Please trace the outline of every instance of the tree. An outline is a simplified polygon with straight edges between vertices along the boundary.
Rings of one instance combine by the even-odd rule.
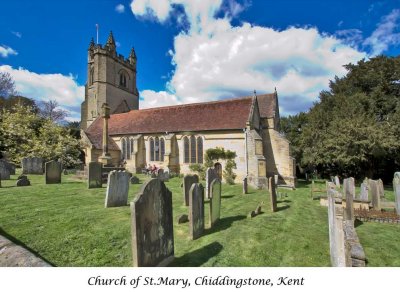
[[[400,125],[400,57],[395,58],[380,56],[367,61],[363,60],[354,65],[350,63],[344,67],[348,70],[347,75],[342,78],[335,77],[330,83],[330,90],[321,92],[318,100],[307,114],[307,122],[302,128],[301,135],[290,139],[302,149],[301,158],[301,164],[314,166],[322,172],[328,174],[338,173],[344,176],[367,177],[382,177],[388,173],[391,177],[395,168],[400,166],[399,154],[400,150]]]
[[[7,72],[0,72],[0,97],[6,98],[13,95],[17,95],[15,83],[11,75]]]
[[[68,115],[67,111],[66,111],[62,109],[58,108],[59,106],[58,102],[55,100],[50,100],[46,101],[42,101],[40,104],[40,115],[42,118],[52,120],[50,121],[59,123],[63,121]]]
[[[39,109],[35,101],[32,99],[16,95],[18,96],[9,96],[8,98],[2,97],[0,95],[0,110],[4,109],[11,110],[16,106],[19,105],[26,107],[30,107],[34,113],[38,113]]]

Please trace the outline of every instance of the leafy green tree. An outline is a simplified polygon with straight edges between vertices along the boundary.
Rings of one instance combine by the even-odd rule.
[[[16,95],[16,88],[15,83],[11,75],[7,72],[0,72],[0,97],[6,98],[13,95]]]

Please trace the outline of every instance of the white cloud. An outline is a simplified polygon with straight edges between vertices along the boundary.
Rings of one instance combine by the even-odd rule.
[[[140,102],[140,109],[166,106],[182,104],[182,102],[178,99],[176,95],[172,94],[169,93],[165,91],[161,91],[157,92],[152,90],[144,90],[140,92],[141,99]]]
[[[22,34],[19,32],[15,31],[11,31],[12,34],[19,38],[22,38]]]
[[[43,100],[56,100],[60,105],[65,107],[70,113],[72,117],[80,116],[80,105],[84,98],[84,86],[79,86],[72,75],[66,76],[58,73],[54,74],[40,74],[21,68],[16,69],[8,65],[2,65],[0,68],[0,72],[8,72],[13,78],[15,82],[17,91],[23,96],[34,99],[38,101]]]
[[[354,48],[357,48],[363,41],[362,31],[358,29],[346,29],[342,30],[339,30],[335,32],[335,36],[340,39],[345,43],[349,45]]]
[[[0,44],[0,56],[4,57],[8,57],[10,55],[16,55],[18,54],[15,50],[10,47],[2,45],[4,46],[1,46]]]
[[[281,114],[292,114],[308,109],[317,98],[320,91],[328,88],[329,82],[336,75],[341,76],[346,73],[343,65],[350,62],[354,63],[367,55],[355,49],[339,38],[321,33],[315,28],[300,28],[290,27],[284,30],[275,30],[267,27],[255,26],[245,22],[240,26],[231,26],[231,15],[216,19],[215,14],[221,9],[222,1],[205,0],[201,1],[177,0],[163,1],[171,6],[164,8],[165,13],[159,19],[162,23],[168,16],[168,12],[174,9],[173,5],[182,4],[191,27],[188,32],[182,32],[174,38],[174,49],[170,52],[175,69],[172,78],[167,84],[167,92],[141,91],[146,106],[158,106],[158,99],[161,105],[181,103],[199,102],[246,95],[251,95],[254,89],[259,93],[272,92],[276,86],[280,97]],[[131,5],[139,3],[143,4],[141,12],[147,13],[158,8],[152,6],[152,1],[136,0]],[[153,16],[158,16],[154,11]],[[234,6],[234,0],[230,3]]]
[[[151,15],[155,16],[158,20],[162,22],[166,20],[171,10],[171,5],[173,1],[174,0],[135,0],[131,2],[130,6],[132,11],[135,15],[142,16],[146,16]]]
[[[371,48],[371,55],[378,55],[382,53],[388,49],[389,45],[395,45],[400,44],[399,22],[400,18],[400,9],[393,9],[389,14],[383,17],[374,32],[364,41],[364,45]]]
[[[115,11],[119,13],[124,13],[125,11],[125,6],[123,4],[119,4],[115,7]]]

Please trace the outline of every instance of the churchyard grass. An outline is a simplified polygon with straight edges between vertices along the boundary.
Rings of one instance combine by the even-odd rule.
[[[270,200],[265,190],[256,190],[249,188],[249,194],[243,195],[241,185],[222,185],[221,219],[212,230],[209,225],[209,204],[207,199],[205,206],[205,233],[199,239],[190,240],[188,223],[177,225],[177,218],[183,214],[188,214],[188,208],[184,206],[181,184],[182,178],[174,178],[165,184],[173,193],[173,209],[175,252],[175,259],[170,266],[330,266],[327,211],[326,207],[321,207],[318,200],[311,200],[309,186],[300,180],[296,191],[278,189],[278,192],[286,193],[288,197],[278,198],[278,212],[274,213],[270,211]],[[13,241],[26,247],[55,266],[132,266],[130,223],[130,207],[104,208],[105,185],[100,189],[87,189],[87,182],[74,179],[72,175],[62,175],[62,184],[46,185],[44,175],[28,175],[32,185],[28,187],[15,187],[17,175],[8,180],[3,180],[0,190],[0,233]],[[399,225],[365,223],[357,228],[361,241],[371,265],[382,266],[399,266],[400,248],[395,242],[400,232]],[[140,189],[140,185],[130,185],[128,201],[132,201]],[[247,215],[258,206],[263,201],[262,214],[250,219]],[[141,184],[146,177],[140,174]]]

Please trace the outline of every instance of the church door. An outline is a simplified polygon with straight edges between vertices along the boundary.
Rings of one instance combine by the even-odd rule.
[[[214,167],[217,173],[220,180],[222,180],[222,166],[221,164],[217,162],[218,163],[215,163]]]

